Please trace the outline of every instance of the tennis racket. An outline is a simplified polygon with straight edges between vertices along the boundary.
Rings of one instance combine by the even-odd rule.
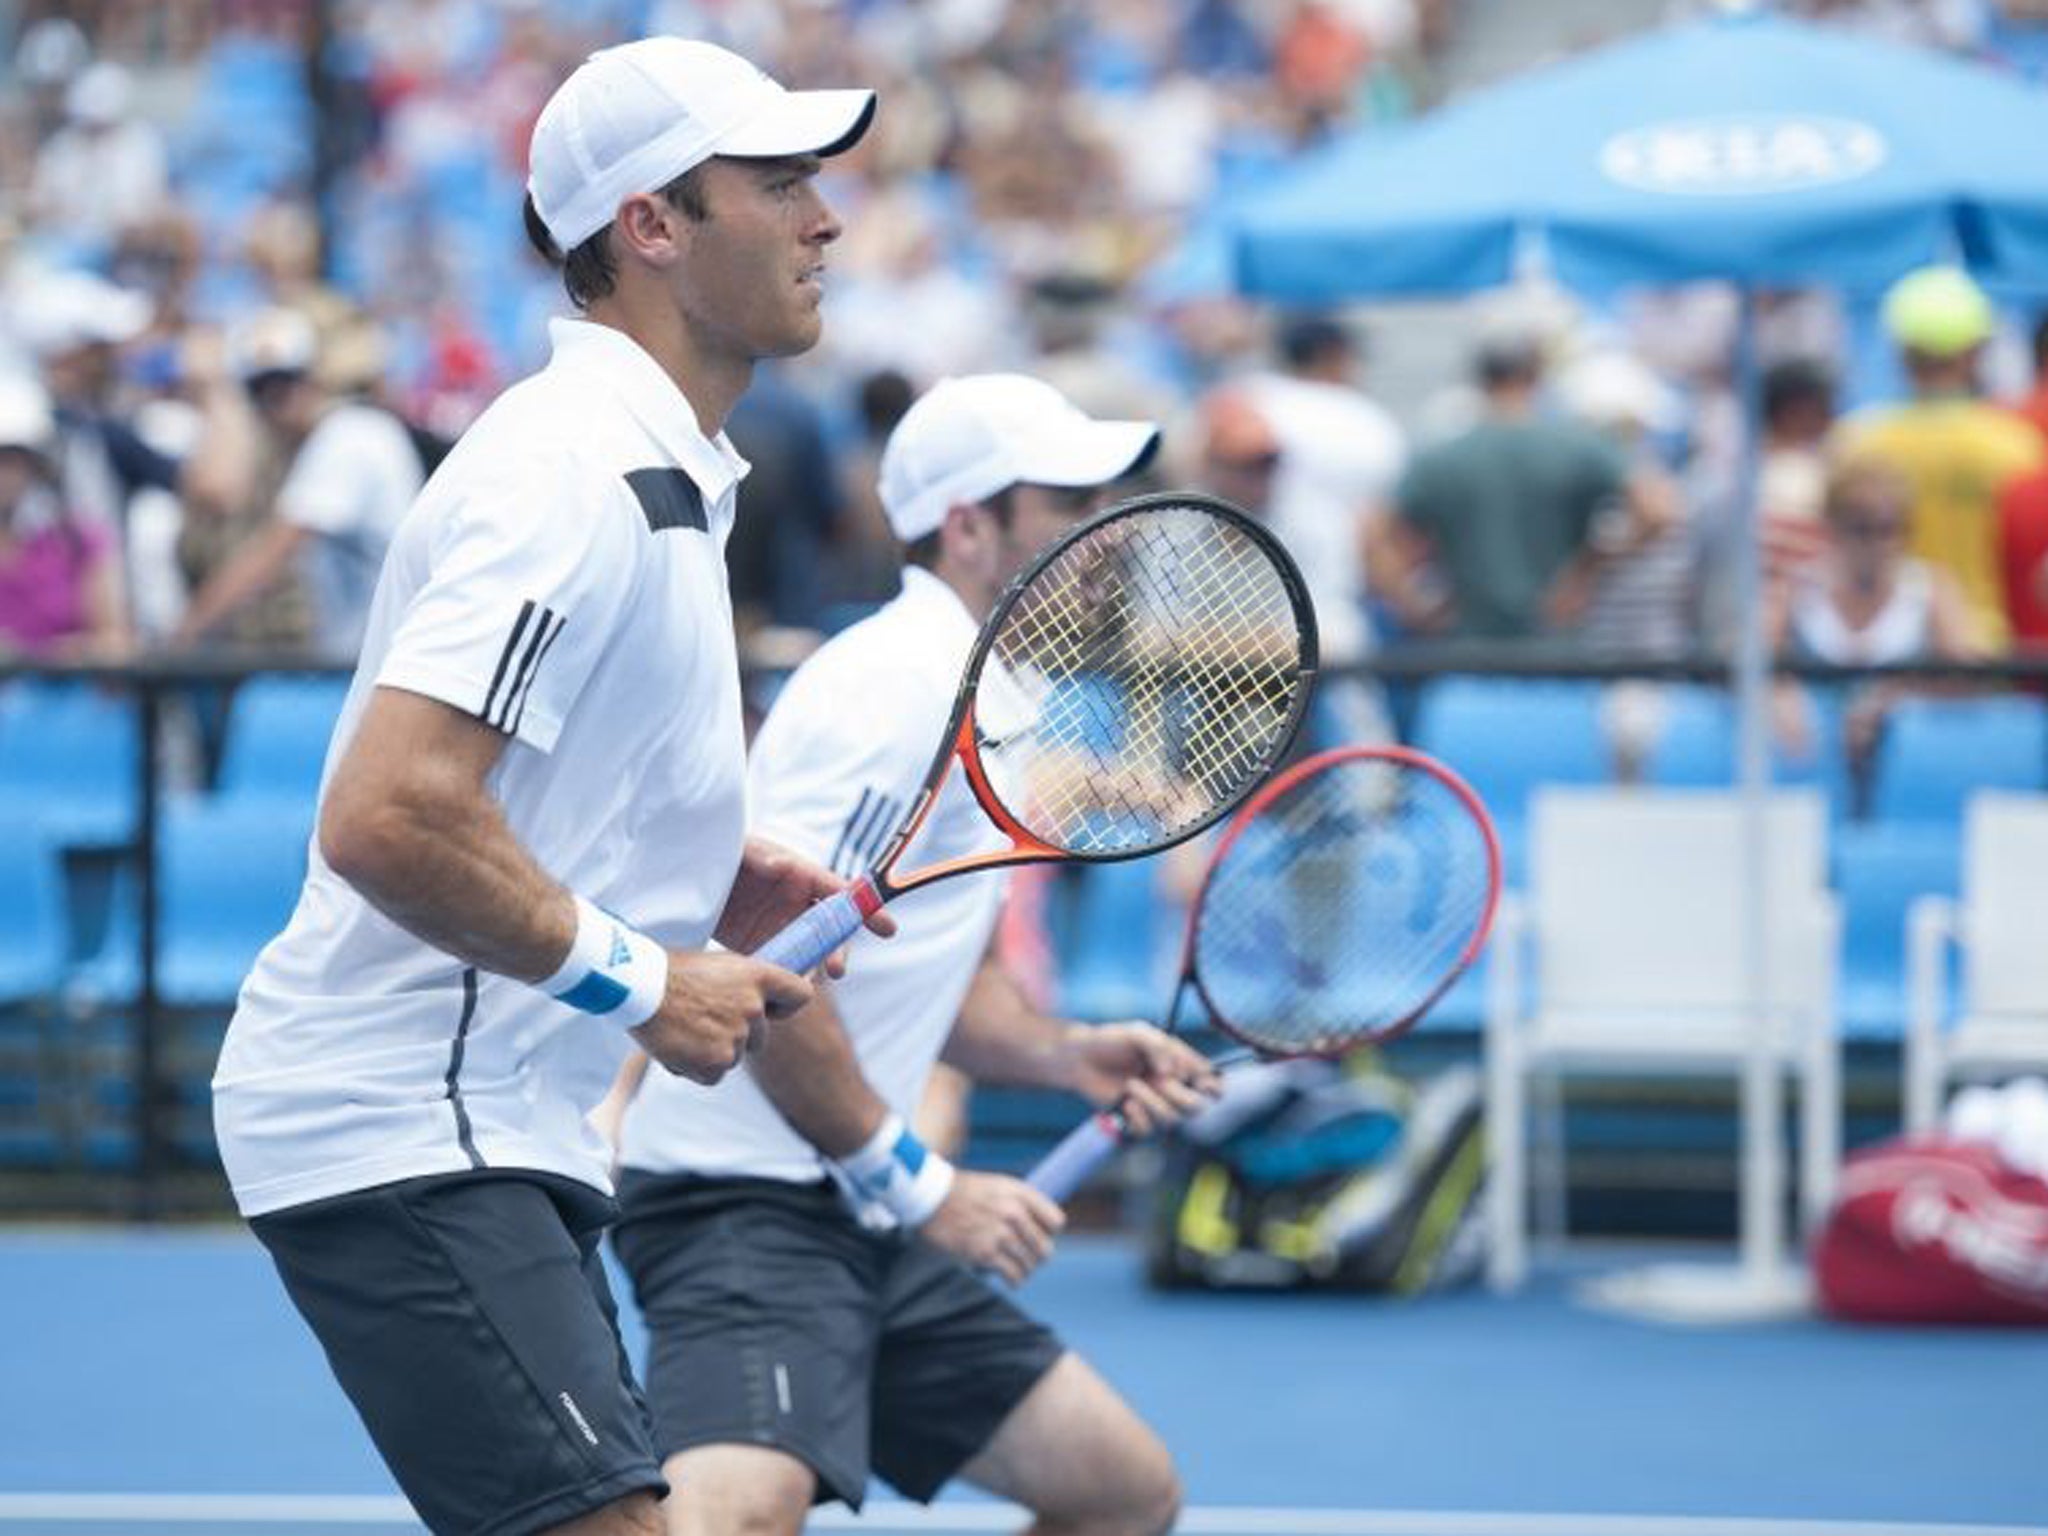
[[[1063,536],[1026,567],[1001,594],[974,643],[939,750],[906,816],[866,875],[809,910],[758,950],[758,956],[797,972],[811,969],[856,932],[867,916],[903,892],[974,870],[1056,860],[1111,861],[1152,853],[1190,838],[1230,812],[1275,769],[1296,735],[1312,685],[1317,656],[1314,612],[1298,569],[1270,533],[1228,503],[1196,495],[1160,494],[1123,501]],[[956,761],[1006,846],[910,871],[897,868]]]
[[[1499,847],[1489,816],[1473,791],[1449,769],[1423,754],[1396,747],[1345,747],[1314,756],[1271,781],[1244,806],[1217,842],[1190,910],[1178,979],[1166,1020],[1172,1030],[1190,990],[1198,996],[1215,1028],[1242,1047],[1217,1061],[1334,1056],[1394,1038],[1416,1023],[1468,968],[1486,941],[1500,889]],[[1121,1111],[1110,1109],[1077,1126],[1027,1177],[1033,1186],[1057,1201],[1064,1201],[1126,1138]]]

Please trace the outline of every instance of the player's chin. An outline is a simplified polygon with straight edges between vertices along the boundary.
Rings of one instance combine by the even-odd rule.
[[[823,328],[822,317],[818,309],[814,306],[793,313],[784,324],[778,327],[775,336],[767,340],[759,355],[763,357],[786,357],[798,355],[816,346],[821,337]]]

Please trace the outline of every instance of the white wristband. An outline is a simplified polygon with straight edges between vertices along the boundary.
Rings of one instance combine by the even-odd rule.
[[[883,1205],[907,1228],[923,1224],[945,1200],[953,1184],[955,1170],[946,1158],[925,1148],[899,1115],[890,1113],[864,1147],[837,1162],[839,1168],[858,1193]]]
[[[554,974],[535,985],[570,1007],[595,1015],[602,1015],[627,1030],[647,1021],[660,1008],[665,995],[669,960],[665,948],[580,895],[574,896],[579,924],[567,958]]]

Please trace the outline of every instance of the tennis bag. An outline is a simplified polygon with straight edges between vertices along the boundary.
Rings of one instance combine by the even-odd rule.
[[[1147,1279],[1160,1288],[1339,1290],[1408,1295],[1463,1284],[1477,1277],[1483,1260],[1479,1199],[1484,1162],[1479,1074],[1459,1067],[1414,1086],[1379,1067],[1369,1052],[1347,1064],[1292,1062],[1233,1070],[1221,1100],[1164,1141],[1164,1161],[1147,1233]]]
[[[1891,1141],[1853,1157],[1846,1164],[1836,1202],[1813,1249],[1815,1279],[1822,1308],[1832,1316],[1859,1321],[1950,1323],[2048,1324],[2048,1181],[2009,1162],[1990,1141],[1936,1135]]]

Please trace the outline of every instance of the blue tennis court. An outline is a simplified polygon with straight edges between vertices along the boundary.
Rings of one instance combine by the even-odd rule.
[[[1812,1320],[1721,1329],[1660,1326],[1599,1313],[1574,1300],[1569,1276],[1551,1272],[1514,1300],[1472,1292],[1402,1304],[1351,1298],[1161,1296],[1143,1289],[1134,1251],[1115,1239],[1074,1239],[1032,1284],[1031,1299],[1155,1421],[1178,1454],[1189,1497],[1182,1529],[1217,1536],[1851,1536],[2048,1530],[2048,1467],[2040,1413],[2048,1340],[2009,1331],[1850,1329]],[[169,1531],[383,1532],[416,1530],[254,1242],[230,1228],[196,1233],[17,1231],[0,1238],[0,1304],[7,1316],[0,1429],[0,1530],[133,1535]],[[879,1490],[860,1530],[961,1532],[1014,1528],[1014,1512],[964,1496],[922,1511]],[[836,1508],[818,1513],[819,1529],[854,1523]]]

